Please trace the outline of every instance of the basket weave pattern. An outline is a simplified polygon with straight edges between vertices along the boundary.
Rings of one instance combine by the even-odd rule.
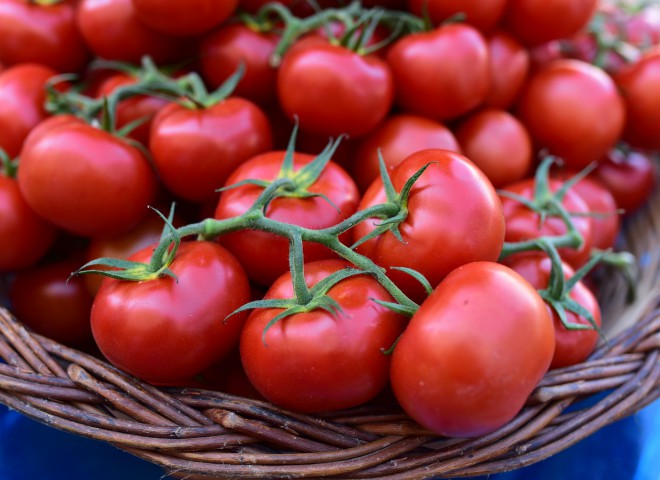
[[[441,438],[415,424],[395,405],[373,405],[314,417],[285,411],[265,402],[238,397],[214,391],[156,388],[130,377],[105,362],[30,332],[5,309],[0,308],[0,379],[0,402],[42,423],[69,432],[104,441],[161,466],[174,473],[235,478],[367,478],[410,479],[475,476],[511,470],[540,461],[572,445],[606,425],[631,414],[660,397],[660,193],[649,204],[626,223],[622,248],[635,254],[639,262],[638,298],[632,303],[626,303],[626,284],[620,276],[608,273],[600,291],[605,316],[604,331],[607,339],[585,363],[549,372],[534,391],[522,412],[509,424],[488,436],[471,439]]]

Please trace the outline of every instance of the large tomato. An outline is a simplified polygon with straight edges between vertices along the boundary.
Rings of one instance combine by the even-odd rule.
[[[441,435],[456,437],[468,437],[488,434],[510,421],[523,407],[529,395],[548,369],[554,352],[554,327],[544,302],[535,289],[521,276],[509,268],[493,262],[474,262],[458,268],[447,276],[415,313],[396,346],[392,358],[391,379],[393,391],[404,410],[421,425]]]
[[[237,342],[246,315],[238,314],[227,318],[232,312],[250,300],[250,288],[244,270],[231,254],[214,242],[191,241],[182,243],[170,267],[177,279],[167,276],[140,282],[105,279],[94,300],[91,313],[92,332],[99,349],[108,360],[123,370],[144,380],[156,384],[173,384],[187,380],[226,356]],[[132,255],[129,259],[140,262],[149,262],[154,247],[150,246]]]
[[[345,279],[330,289],[326,294],[341,307],[335,315],[321,308],[287,317],[275,323],[263,334],[267,325],[282,309],[258,309],[253,311],[246,322],[240,340],[241,358],[247,375],[251,382],[262,395],[274,404],[300,412],[319,412],[356,406],[375,397],[388,383],[390,363],[390,356],[385,353],[394,343],[405,327],[406,318],[380,305],[375,300],[392,301],[391,297],[375,279],[367,275],[359,275]],[[349,266],[346,262],[339,260],[324,260],[305,264],[305,279],[310,288],[331,274]],[[277,280],[266,294],[266,299],[285,299],[294,296],[291,275],[287,273]]]
[[[402,243],[390,230],[357,246],[357,251],[388,270],[388,275],[410,296],[420,302],[424,297],[424,292],[418,282],[406,273],[392,269],[392,267],[405,267],[416,270],[425,276],[432,286],[436,286],[452,270],[463,264],[479,260],[496,261],[501,251],[504,239],[504,220],[501,204],[491,183],[476,165],[460,154],[446,150],[428,149],[410,155],[391,172],[391,179],[396,192],[401,191],[406,181],[424,166],[429,165],[412,187],[407,203],[407,216],[399,227]],[[373,182],[364,195],[358,208],[362,210],[387,201],[381,178]],[[380,222],[374,219],[360,223],[354,229],[354,242],[372,232]]]
[[[122,139],[70,115],[59,115],[45,120],[34,129],[26,140],[21,155],[18,177],[19,186],[29,205],[41,216],[65,230],[86,237],[109,236],[128,231],[138,223],[148,211],[147,207],[154,200],[157,187],[156,176],[143,152]]]
[[[194,36],[206,32],[219,25],[233,14],[239,2],[235,0],[212,1],[208,0],[131,0],[137,17],[142,22],[152,28],[170,35],[179,36]]]

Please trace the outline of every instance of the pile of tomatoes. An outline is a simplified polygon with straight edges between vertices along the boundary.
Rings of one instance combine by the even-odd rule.
[[[415,421],[441,435],[474,436],[491,432],[514,418],[546,371],[586,360],[599,339],[601,318],[592,275],[616,248],[622,220],[645,204],[654,189],[660,137],[660,17],[647,3],[600,4],[597,0],[372,0],[363,2],[230,0],[0,0],[0,250],[0,267],[7,305],[26,326],[47,337],[97,354],[132,375],[156,385],[197,386],[256,396],[293,411],[316,413],[394,398]]]

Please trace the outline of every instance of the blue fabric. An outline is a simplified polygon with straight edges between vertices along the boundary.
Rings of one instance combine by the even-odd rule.
[[[160,480],[164,473],[159,467],[139,459],[105,443],[62,432],[33,421],[0,405],[0,480]],[[602,480],[660,480],[660,401],[656,401],[633,416],[608,426],[574,446],[544,461],[516,471],[489,476],[487,480]]]

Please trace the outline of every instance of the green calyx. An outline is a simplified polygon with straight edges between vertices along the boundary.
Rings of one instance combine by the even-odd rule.
[[[0,148],[0,175],[10,178],[16,178],[18,167],[19,162],[18,158],[12,159],[9,156],[4,150],[5,149]]]

